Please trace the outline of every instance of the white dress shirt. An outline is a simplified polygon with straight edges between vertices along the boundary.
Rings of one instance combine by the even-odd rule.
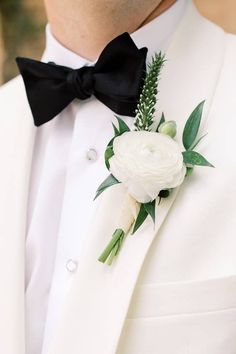
[[[113,135],[112,122],[116,123],[113,112],[101,103],[94,109],[95,101],[97,106],[97,100],[93,97],[85,101],[74,100],[66,109],[50,122],[38,128],[36,138],[31,179],[31,186],[28,213],[28,232],[26,244],[26,312],[27,354],[47,354],[50,343],[61,314],[63,305],[73,274],[79,266],[80,253],[90,224],[96,211],[97,203],[93,201],[97,187],[108,175],[104,162],[104,152],[107,144]],[[132,34],[133,39],[138,47],[148,47],[148,60],[156,52],[165,50],[173,33],[185,10],[187,0],[178,0],[168,11]],[[55,39],[47,25],[46,34],[46,49],[42,60],[46,62],[52,61],[58,64],[77,69],[92,63],[65,48]],[[133,118],[123,117],[127,124],[132,126]]]

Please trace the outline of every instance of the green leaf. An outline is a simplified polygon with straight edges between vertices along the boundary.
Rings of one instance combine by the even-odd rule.
[[[115,116],[118,121],[119,127],[119,134],[117,135],[120,135],[126,132],[130,131],[130,129],[126,123],[120,118],[117,116]]]
[[[143,204],[146,211],[151,217],[154,223],[155,223],[155,206],[156,202],[154,199],[154,201],[147,203]]]
[[[107,146],[107,149],[109,147],[113,147],[114,139],[115,141],[116,136],[114,136],[109,142]]]
[[[109,170],[110,166],[109,161],[110,158],[114,155],[113,146],[109,145],[106,150],[105,153],[105,163],[108,170]]]
[[[203,109],[205,101],[202,101],[194,110],[191,114],[186,123],[184,128],[182,140],[183,140],[183,144],[186,150],[189,150],[190,148],[194,143],[198,133],[201,121]]]
[[[162,113],[161,119],[157,127],[156,131],[157,133],[162,123],[164,123],[166,121],[164,113]]]
[[[147,212],[144,204],[141,204],[138,216],[137,216],[133,229],[132,234],[134,234],[136,232],[146,219],[148,215],[148,212]]]
[[[202,155],[195,151],[186,151],[182,153],[183,155],[185,165],[186,164],[202,166],[215,167],[205,159]]]
[[[94,200],[103,192],[108,188],[113,185],[120,183],[113,175],[109,175],[103,182],[99,187],[97,190],[96,195],[94,199]]]
[[[190,150],[194,150],[195,146],[196,148],[198,144],[206,137],[208,133],[205,134],[196,141],[189,149]]]
[[[118,121],[119,127],[119,129],[116,127],[114,123],[112,123],[113,128],[115,136],[113,137],[107,146],[105,153],[105,163],[108,170],[109,170],[110,166],[109,163],[109,159],[114,155],[113,148],[113,143],[116,137],[123,134],[125,132],[130,131],[130,129],[127,125],[122,119],[117,116],[115,116]]]
[[[115,136],[118,136],[120,134],[118,128],[116,127],[114,123],[112,123],[113,128]]]

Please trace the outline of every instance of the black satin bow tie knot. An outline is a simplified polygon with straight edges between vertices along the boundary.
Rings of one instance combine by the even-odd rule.
[[[65,108],[76,98],[83,100],[90,98],[93,95],[117,114],[135,116],[135,111],[145,78],[146,72],[146,62],[147,48],[138,49],[131,38],[128,33],[124,33],[113,40],[106,46],[95,65],[91,67],[87,66],[77,69],[73,69],[51,63],[45,63],[25,58],[17,58],[16,60],[24,82],[28,99],[34,119],[35,126],[39,126],[49,121],[57,115]]]
[[[66,79],[68,87],[68,89],[72,91],[76,97],[82,100],[84,100],[90,97],[94,94],[94,86],[93,71],[93,67],[83,67],[83,68],[75,70],[71,70],[67,75]]]

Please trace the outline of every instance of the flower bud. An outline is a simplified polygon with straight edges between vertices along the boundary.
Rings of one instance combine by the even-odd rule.
[[[163,123],[162,123],[159,128],[158,130],[159,132],[160,133],[168,135],[172,138],[174,138],[176,136],[177,130],[177,126],[175,121],[168,121]]]

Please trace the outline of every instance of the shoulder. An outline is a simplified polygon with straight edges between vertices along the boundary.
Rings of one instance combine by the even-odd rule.
[[[29,113],[30,110],[29,107],[23,82],[21,75],[16,77],[0,87],[0,119],[4,119],[7,115],[8,119],[18,117],[25,113],[25,112]]]
[[[9,105],[10,102],[13,105],[22,102],[22,99],[26,99],[24,89],[23,81],[21,77],[22,76],[18,76],[16,77],[0,87],[0,103],[1,103],[0,107],[2,108]]]
[[[197,8],[202,15],[207,18],[218,26],[222,28],[225,32],[229,33],[236,34],[236,2],[231,0],[220,1],[210,0],[207,1],[203,0],[194,0],[194,2]]]
[[[233,62],[236,67],[236,59],[235,61],[236,53],[236,34],[233,34],[225,33],[226,39],[226,45],[227,49],[232,53],[230,54],[234,54]]]
[[[225,44],[225,53],[223,67],[224,68],[223,72],[228,78],[229,83],[232,85],[232,94],[235,98],[235,92],[236,72],[236,35],[234,35],[226,33],[225,36],[226,39]]]

